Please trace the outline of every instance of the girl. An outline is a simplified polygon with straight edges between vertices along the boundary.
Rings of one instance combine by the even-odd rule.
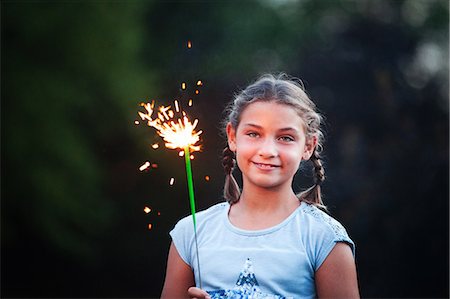
[[[224,151],[223,164],[226,174],[224,196],[227,202],[217,204],[197,214],[197,234],[200,270],[198,269],[195,240],[191,216],[181,219],[171,232],[172,242],[169,253],[166,276],[161,298],[359,298],[356,269],[354,259],[354,244],[341,224],[322,211],[326,207],[322,204],[320,186],[324,179],[324,170],[319,156],[323,135],[320,128],[321,117],[315,110],[315,105],[307,96],[301,85],[283,75],[276,78],[271,75],[265,75],[237,95],[229,108],[225,127],[229,145]],[[315,174],[314,186],[296,195],[292,188],[293,179],[302,161],[311,160]],[[243,188],[242,192],[232,174],[236,162],[242,173]],[[202,289],[193,286],[199,285],[200,273]]]

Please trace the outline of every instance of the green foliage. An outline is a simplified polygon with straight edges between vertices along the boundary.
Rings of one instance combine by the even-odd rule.
[[[37,2],[29,3],[18,2],[2,5],[3,68],[2,111],[2,153],[5,168],[1,170],[7,178],[2,190],[2,204],[6,213],[5,228],[12,243],[23,237],[18,232],[30,229],[57,248],[77,256],[95,256],[101,248],[98,242],[100,236],[111,228],[117,208],[108,194],[105,167],[106,159],[102,156],[115,134],[125,134],[130,126],[129,114],[150,87],[148,77],[139,63],[141,45],[140,14],[141,4],[67,2],[58,4]]]

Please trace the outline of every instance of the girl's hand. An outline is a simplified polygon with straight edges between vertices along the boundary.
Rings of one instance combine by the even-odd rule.
[[[195,299],[209,299],[211,298],[209,294],[205,291],[196,287],[191,287],[188,289],[188,293],[190,297],[190,298]]]

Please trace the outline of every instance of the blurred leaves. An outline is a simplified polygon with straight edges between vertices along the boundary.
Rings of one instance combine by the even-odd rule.
[[[81,255],[92,255],[96,249],[95,239],[111,226],[114,208],[105,191],[105,162],[101,152],[116,132],[123,132],[130,111],[135,107],[137,98],[144,95],[145,77],[138,62],[140,46],[139,15],[139,5],[110,4],[106,3],[92,4],[81,2],[59,4],[53,3],[5,3],[2,12],[3,63],[2,116],[2,138],[6,141],[2,150],[4,164],[2,170],[5,180],[3,187],[2,205],[6,206],[7,237],[19,239],[16,226],[26,226],[61,249]],[[118,30],[110,30],[113,26]],[[26,217],[31,213],[34,217]]]

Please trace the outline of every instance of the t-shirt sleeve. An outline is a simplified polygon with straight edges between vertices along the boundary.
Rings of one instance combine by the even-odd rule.
[[[184,217],[186,218],[181,219],[169,233],[172,239],[172,241],[176,248],[180,256],[186,264],[191,265],[191,258],[190,251],[191,245],[193,232],[192,231],[192,219],[190,224],[188,223],[189,217]]]
[[[342,242],[347,243],[350,247],[354,257],[355,255],[355,245],[348,235],[347,231],[345,229],[339,222],[332,218],[327,215],[324,219],[324,224],[317,235],[315,250],[315,271],[319,268],[334,247],[337,242]]]

